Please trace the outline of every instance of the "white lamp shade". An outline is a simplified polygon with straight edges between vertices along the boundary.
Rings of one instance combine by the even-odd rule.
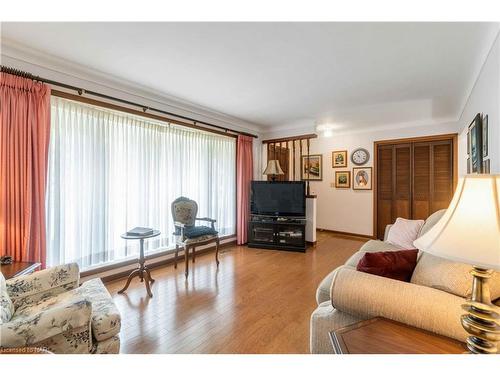
[[[426,233],[414,242],[415,247],[423,251],[437,256],[483,268],[500,270],[500,175],[469,175],[459,180],[456,191],[449,207],[439,222]]]
[[[284,173],[282,169],[278,160],[269,160],[266,168],[263,173],[265,175],[283,175]]]

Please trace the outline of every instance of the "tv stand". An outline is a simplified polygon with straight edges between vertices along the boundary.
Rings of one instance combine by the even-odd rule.
[[[306,218],[278,216],[250,215],[248,241],[248,246],[254,248],[275,249],[292,251],[305,252],[306,248],[305,234]]]

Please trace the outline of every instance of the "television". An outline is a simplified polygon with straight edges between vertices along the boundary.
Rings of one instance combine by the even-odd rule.
[[[305,217],[305,182],[301,181],[271,182],[272,181],[251,181],[250,213],[256,215],[275,216],[284,216]]]

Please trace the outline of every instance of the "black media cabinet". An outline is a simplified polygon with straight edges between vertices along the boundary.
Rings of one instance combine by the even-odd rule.
[[[272,216],[250,215],[248,235],[248,246],[254,248],[275,249],[292,251],[305,252],[306,248],[305,234],[306,218],[286,217]]]

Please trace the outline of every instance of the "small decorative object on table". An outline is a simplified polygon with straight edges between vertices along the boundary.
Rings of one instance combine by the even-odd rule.
[[[334,168],[347,167],[347,151],[341,150],[343,151],[333,151],[332,154],[332,167]]]
[[[494,270],[500,271],[500,205],[499,201],[500,193],[500,175],[486,175],[468,175],[460,179],[454,196],[449,207],[439,222],[426,233],[414,242],[415,247],[425,252],[454,261],[474,265],[471,273],[473,277],[472,290],[472,296],[462,307],[467,312],[461,319],[462,325],[467,332],[471,334],[467,340],[467,346],[470,352],[480,354],[494,354],[498,352],[497,343],[500,339],[500,308],[492,304],[488,284]]]
[[[118,293],[122,293],[126,291],[129,286],[132,279],[136,276],[140,278],[141,282],[145,281],[147,293],[151,298],[153,295],[150,288],[150,284],[154,283],[155,280],[152,278],[149,270],[145,264],[144,251],[144,239],[149,238],[155,237],[160,235],[160,231],[149,228],[136,227],[136,228],[121,235],[123,239],[129,240],[140,239],[140,255],[138,260],[139,264],[138,268],[132,271],[129,275],[127,281],[125,285]],[[140,235],[128,234],[131,233],[141,233],[150,233],[148,234],[138,234]]]
[[[372,167],[361,167],[359,168],[353,168],[353,190],[372,190]]]
[[[0,259],[0,265],[7,265],[12,264],[13,260],[11,256],[1,256]]]
[[[338,188],[350,188],[350,171],[336,171],[335,174],[335,187]]]

